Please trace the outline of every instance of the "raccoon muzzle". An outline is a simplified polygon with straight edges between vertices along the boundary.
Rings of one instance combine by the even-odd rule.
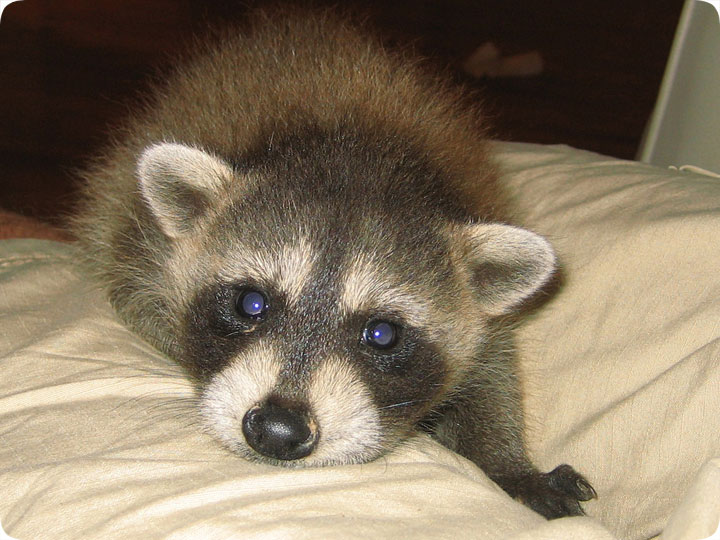
[[[263,456],[286,461],[300,459],[311,454],[317,443],[318,439],[316,425],[309,415],[300,410],[284,407],[271,402],[265,402],[250,409],[244,416],[242,424],[243,434],[249,446]]]

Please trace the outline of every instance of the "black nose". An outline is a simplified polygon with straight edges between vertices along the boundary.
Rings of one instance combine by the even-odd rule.
[[[313,451],[317,441],[317,432],[313,424],[304,412],[287,408],[271,403],[265,403],[251,408],[244,416],[242,424],[242,430],[247,443],[258,453],[265,456],[281,460],[292,460],[299,459],[308,455]]]

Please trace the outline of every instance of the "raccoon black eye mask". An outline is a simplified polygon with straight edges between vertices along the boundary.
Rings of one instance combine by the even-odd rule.
[[[582,514],[581,502],[596,496],[592,486],[568,464],[543,474],[528,460],[523,439],[521,400],[509,317],[547,284],[556,269],[555,254],[545,238],[509,223],[511,212],[482,135],[482,116],[461,89],[451,87],[406,54],[391,52],[332,12],[297,13],[283,11],[255,14],[247,28],[219,34],[153,93],[104,154],[85,174],[84,201],[74,226],[88,270],[103,284],[115,309],[126,324],[185,368],[197,387],[201,423],[221,444],[244,459],[284,466],[303,467],[367,462],[376,459],[422,429],[441,443],[473,461],[512,496],[549,518]]]

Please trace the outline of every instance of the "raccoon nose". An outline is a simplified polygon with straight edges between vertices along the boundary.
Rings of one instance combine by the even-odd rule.
[[[261,455],[281,460],[292,460],[299,459],[308,455],[312,452],[317,442],[317,431],[311,419],[303,412],[283,407],[269,402],[251,408],[245,415],[242,424],[242,430],[247,443]]]

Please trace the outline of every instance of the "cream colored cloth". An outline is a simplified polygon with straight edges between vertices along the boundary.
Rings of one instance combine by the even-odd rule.
[[[301,470],[291,470],[252,464],[227,454],[194,426],[191,388],[172,364],[121,326],[99,294],[87,289],[84,278],[75,271],[70,247],[43,241],[7,241],[0,244],[0,359],[4,376],[0,380],[0,521],[11,536],[20,540],[101,538],[237,539],[414,538],[526,538],[529,530],[535,538],[611,539],[599,525],[586,518],[549,523],[505,495],[472,464],[423,437],[392,455],[367,465]]]
[[[669,521],[663,540],[709,537],[720,515],[720,483],[716,456],[720,456],[719,347],[720,188],[719,180],[661,170],[560,147],[500,143],[501,161],[529,226],[549,236],[560,253],[566,275],[564,288],[521,328],[530,448],[544,470],[567,461],[589,476],[600,497],[586,506],[593,518],[568,518],[547,522],[507,496],[470,463],[425,438],[418,438],[388,457],[365,465],[294,471],[256,465],[227,454],[194,424],[192,391],[172,363],[122,327],[100,295],[75,271],[72,247],[45,241],[13,240],[0,242],[0,491],[0,523],[11,536],[20,540],[94,538],[273,538],[381,538],[640,539],[659,534]]]
[[[525,362],[529,442],[537,463],[545,467],[564,460],[586,473],[600,496],[585,507],[621,538],[640,539],[659,535],[702,465],[720,453],[720,180],[691,173],[679,173],[557,146],[501,145],[504,169],[530,226],[551,239],[565,268],[565,282],[561,291],[521,330]],[[713,495],[703,507],[685,512],[686,519],[663,538],[701,539],[710,535],[720,521],[720,486],[715,482]],[[697,520],[713,523],[706,536],[681,536],[679,531]]]

